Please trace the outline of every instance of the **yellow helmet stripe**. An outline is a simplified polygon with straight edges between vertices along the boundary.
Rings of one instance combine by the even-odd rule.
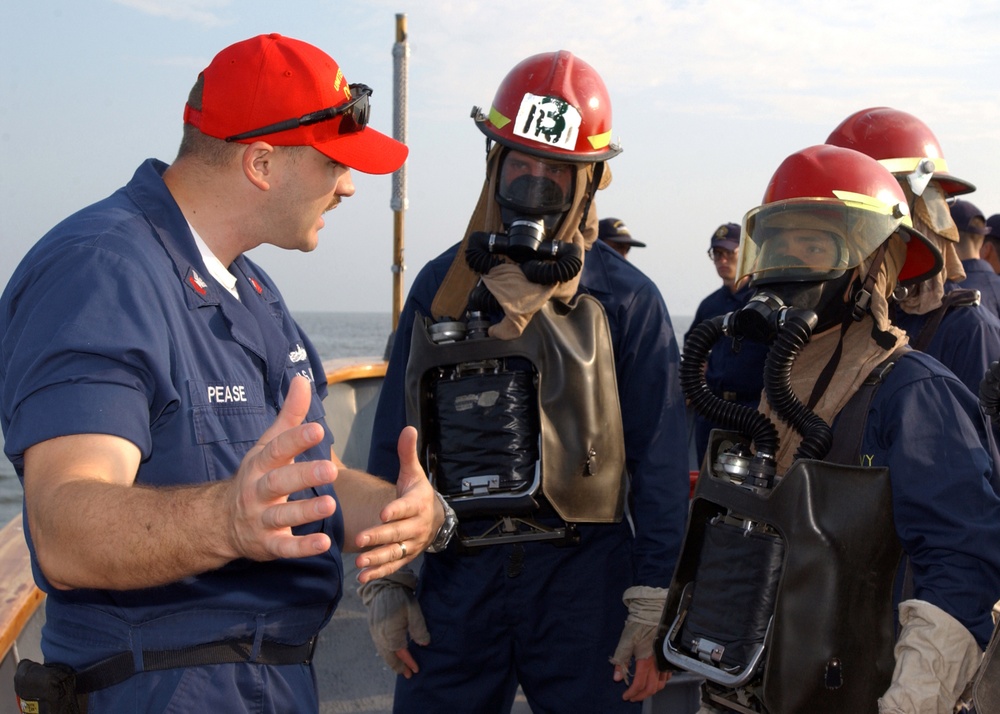
[[[900,220],[903,225],[912,227],[912,221],[909,215],[908,206],[904,203],[894,201],[890,203],[877,197],[848,191],[834,190],[833,194],[848,207],[853,207],[874,212],[883,215],[891,216]]]
[[[491,107],[489,114],[489,120],[497,129],[501,129],[510,123],[511,119],[501,114],[495,107]]]
[[[892,174],[909,173],[917,169],[920,163],[929,159],[934,165],[934,172],[948,172],[947,164],[944,158],[920,157],[913,158],[900,158],[879,160],[879,163],[886,167]]]
[[[604,133],[587,137],[590,144],[593,149],[597,150],[605,148],[611,143],[611,131],[609,131]]]

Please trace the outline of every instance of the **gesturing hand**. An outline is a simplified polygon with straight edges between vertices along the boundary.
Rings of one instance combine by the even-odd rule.
[[[339,473],[331,460],[319,460],[295,463],[295,457],[320,443],[323,438],[323,428],[317,423],[303,423],[311,401],[311,388],[306,378],[297,375],[291,382],[284,404],[275,420],[244,458],[232,482],[230,505],[230,542],[234,558],[242,557],[260,561],[281,558],[307,557],[328,550],[331,546],[331,538],[323,532],[294,537],[292,527],[329,517],[335,511],[335,500],[328,495],[288,502],[288,496],[304,489],[333,483]]]
[[[444,519],[444,513],[424,472],[416,451],[417,431],[408,425],[400,434],[397,446],[400,468],[395,490],[396,498],[387,504],[378,515],[382,524],[358,533],[356,541],[358,547],[371,548],[356,559],[356,564],[361,571],[357,579],[362,583],[390,574],[419,555],[433,540]]]

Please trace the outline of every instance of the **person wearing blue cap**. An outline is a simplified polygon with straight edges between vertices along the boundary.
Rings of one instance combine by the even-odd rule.
[[[744,342],[737,345],[731,337],[724,337],[713,347],[706,366],[706,384],[716,396],[754,408],[758,405],[763,387],[763,367],[767,351],[766,346],[756,342]],[[705,298],[699,306],[685,339],[694,327],[706,320],[738,310],[748,302],[754,291],[743,282],[739,284],[736,279],[738,251],[742,227],[735,223],[727,223],[718,227],[711,237],[708,253],[724,285]],[[694,455],[700,465],[707,447],[709,434],[716,425],[701,415],[694,415],[693,420]]]
[[[1000,318],[1000,278],[989,263],[980,257],[987,236],[992,233],[982,212],[969,201],[956,198],[950,205],[950,212],[958,230],[959,240],[956,248],[966,274],[965,279],[959,282],[948,282],[945,287],[949,290],[958,288],[979,290],[982,307]]]
[[[986,219],[986,226],[991,229],[990,233],[986,235],[980,253],[980,257],[989,264],[995,273],[1000,274],[1000,213],[992,215]]]
[[[599,220],[598,238],[609,245],[625,259],[632,247],[646,247],[646,244],[633,238],[628,228],[621,219],[610,217]]]

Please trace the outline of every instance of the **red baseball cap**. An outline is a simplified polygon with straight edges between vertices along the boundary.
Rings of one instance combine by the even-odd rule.
[[[340,133],[344,115],[251,138],[232,138],[241,134],[333,107],[345,106],[352,98],[352,92],[336,61],[320,49],[305,42],[273,33],[235,43],[219,52],[203,72],[202,108],[198,110],[186,104],[184,120],[208,136],[244,143],[262,139],[275,146],[311,146],[334,161],[364,173],[377,174],[390,173],[400,168],[408,156],[408,146],[368,126]]]

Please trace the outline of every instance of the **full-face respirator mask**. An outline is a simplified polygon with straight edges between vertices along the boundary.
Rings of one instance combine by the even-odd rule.
[[[507,257],[520,266],[529,281],[542,285],[551,285],[573,279],[583,267],[582,250],[575,244],[553,239],[573,202],[576,168],[573,164],[543,160],[520,152],[507,151],[501,159],[495,199],[499,205],[504,232],[475,232],[471,234],[466,252],[467,264],[478,273],[487,273]]]
[[[838,278],[820,282],[782,283],[759,286],[746,305],[730,314],[724,328],[725,334],[739,341],[744,339],[769,344],[773,342],[779,332],[790,318],[797,314],[811,313],[813,317],[808,320],[811,332],[821,332],[842,322],[847,308],[844,298],[853,280],[853,274],[845,272]]]
[[[882,257],[884,238],[893,232],[897,218],[890,213],[861,210],[842,201],[815,199],[807,201],[784,201],[765,205],[747,214],[738,272],[740,278],[748,278],[756,292],[744,307],[716,319],[714,325],[697,326],[686,344],[681,376],[685,394],[695,408],[715,422],[745,433],[753,433],[757,412],[744,413],[712,395],[705,385],[701,367],[716,340],[725,334],[737,343],[748,340],[771,345],[764,373],[765,393],[776,414],[804,437],[796,458],[823,459],[831,444],[830,427],[799,401],[790,388],[792,363],[813,335],[861,319],[869,309],[872,287],[869,280],[857,277],[857,269],[871,255]],[[775,447],[771,429],[758,430],[765,447],[758,443],[758,459],[767,463],[753,467],[769,474],[760,484],[766,486],[773,476]],[[877,269],[873,262],[868,274],[873,276]]]

